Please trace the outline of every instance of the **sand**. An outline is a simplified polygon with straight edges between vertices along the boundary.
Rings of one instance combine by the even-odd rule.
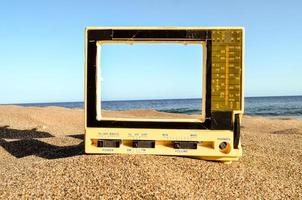
[[[103,118],[120,118],[125,119],[129,118],[149,119],[200,119],[198,120],[202,121],[200,115],[189,115],[174,113],[161,112],[153,110],[146,110],[136,109],[138,110],[120,111],[112,111],[102,110],[102,112],[101,114]]]
[[[95,199],[302,199],[302,120],[286,118],[269,118],[245,116],[242,125],[242,142],[244,153],[239,162],[234,162],[230,165],[182,157],[142,155],[83,155],[83,110],[52,107],[41,108],[10,106],[0,106],[0,199]]]

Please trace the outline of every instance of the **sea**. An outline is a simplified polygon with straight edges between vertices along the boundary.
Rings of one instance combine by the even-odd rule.
[[[302,96],[276,96],[272,97],[245,97],[245,105],[244,112],[246,115],[259,116],[263,116],[276,117],[280,116],[285,117],[295,117],[302,118]],[[201,99],[159,99],[155,100],[148,100],[106,101],[102,101],[102,109],[107,110],[112,110],[119,111],[137,109],[152,109],[163,112],[175,113],[188,114],[197,114],[201,113]],[[14,105],[31,106],[43,107],[50,106],[56,106],[68,108],[84,108],[84,102],[56,102],[54,103],[38,103],[16,104]]]

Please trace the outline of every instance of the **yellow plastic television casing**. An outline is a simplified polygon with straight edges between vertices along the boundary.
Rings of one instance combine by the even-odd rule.
[[[243,154],[240,142],[240,124],[243,112],[244,104],[243,82],[244,78],[244,29],[240,27],[87,27],[85,33],[85,152],[96,154],[147,154],[168,155],[187,156],[210,160],[220,161],[228,163],[239,158]],[[184,120],[174,119],[144,119],[102,118],[100,114],[100,96],[98,88],[98,76],[100,52],[98,47],[105,43],[140,43],[182,43],[186,44],[195,43],[203,45],[204,51],[202,113],[200,120],[188,119]]]

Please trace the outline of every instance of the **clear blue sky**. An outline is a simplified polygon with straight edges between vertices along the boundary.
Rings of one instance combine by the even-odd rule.
[[[161,99],[194,98],[202,98],[202,81],[203,49],[201,44],[192,44],[188,45],[180,44],[147,44],[106,44],[101,46],[101,65],[100,76],[102,77],[101,88],[101,94],[102,100],[122,100],[145,99]]]
[[[154,1],[141,0],[135,1],[78,1],[74,0],[46,1],[20,1],[9,0],[0,2],[0,93],[0,103],[43,102],[66,101],[83,101],[83,70],[84,58],[83,54],[84,36],[84,27],[89,26],[244,26],[246,30],[246,85],[245,92],[247,96],[296,95],[302,95],[302,66],[301,62],[302,54],[302,22],[301,1],[243,1],[237,0],[221,1],[182,1],[176,0],[166,1],[162,0]]]

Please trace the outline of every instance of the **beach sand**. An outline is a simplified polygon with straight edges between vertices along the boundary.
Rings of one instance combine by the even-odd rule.
[[[146,110],[136,109],[138,110],[120,111],[112,111],[102,110],[101,115],[104,118],[128,118],[151,119],[197,119],[195,120],[199,119],[201,122],[201,114],[199,115],[190,115],[174,113],[162,112],[157,111],[153,110]]]
[[[182,157],[168,156],[138,155],[83,155],[84,110],[53,107],[40,108],[34,107],[6,106],[0,106],[0,199],[60,199],[64,198],[85,199],[211,199],[302,199],[302,120],[286,118],[269,118],[244,116],[242,127],[242,135],[243,157],[237,162],[227,165],[220,163]]]

